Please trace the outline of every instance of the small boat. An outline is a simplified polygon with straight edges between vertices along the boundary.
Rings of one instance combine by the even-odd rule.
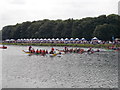
[[[2,49],[7,49],[7,47],[5,46],[1,46],[3,47],[0,47]]]

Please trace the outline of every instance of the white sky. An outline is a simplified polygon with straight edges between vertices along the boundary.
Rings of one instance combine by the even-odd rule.
[[[87,17],[92,17],[96,16],[96,17],[100,15],[107,14],[105,15],[112,14],[117,14],[118,12],[118,1],[120,0],[1,0],[0,3],[0,31],[4,26],[9,25],[13,25],[17,23],[21,23],[27,21],[41,20],[46,19],[55,19],[53,20],[60,19],[66,19],[70,18],[79,19]]]

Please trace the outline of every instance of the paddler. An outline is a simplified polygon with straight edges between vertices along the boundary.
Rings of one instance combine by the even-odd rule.
[[[65,46],[64,48],[65,52],[68,52],[68,48]]]
[[[52,46],[51,51],[54,51],[54,48]]]
[[[50,54],[54,54],[54,48],[52,47],[50,52],[48,53]]]
[[[48,54],[48,50],[46,50],[46,54]]]
[[[84,53],[84,49],[80,49],[79,53],[81,54]]]
[[[96,52],[100,52],[99,48],[98,50],[97,48]]]
[[[33,46],[29,46],[29,51],[31,51],[32,47]]]
[[[74,53],[77,53],[77,48],[75,48],[74,51]]]
[[[39,52],[41,55],[42,51],[41,48]]]
[[[41,54],[44,56],[46,54],[45,49],[44,51],[43,49]]]
[[[94,52],[94,51],[91,46],[87,51],[89,53],[93,54]]]
[[[37,55],[39,52],[37,48],[36,53]]]
[[[87,51],[87,52],[91,52],[92,50],[91,46]]]
[[[73,49],[70,49],[69,52],[72,53],[73,51]]]
[[[32,48],[31,53],[35,53],[35,50],[33,49]]]
[[[48,53],[50,54],[54,54],[54,52],[52,50]]]

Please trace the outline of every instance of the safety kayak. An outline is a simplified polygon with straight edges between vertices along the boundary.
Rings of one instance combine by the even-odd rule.
[[[7,47],[0,47],[2,49],[7,49]]]

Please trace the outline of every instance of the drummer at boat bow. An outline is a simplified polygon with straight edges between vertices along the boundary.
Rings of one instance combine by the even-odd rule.
[[[32,47],[33,46],[29,46],[29,51],[31,51]]]

